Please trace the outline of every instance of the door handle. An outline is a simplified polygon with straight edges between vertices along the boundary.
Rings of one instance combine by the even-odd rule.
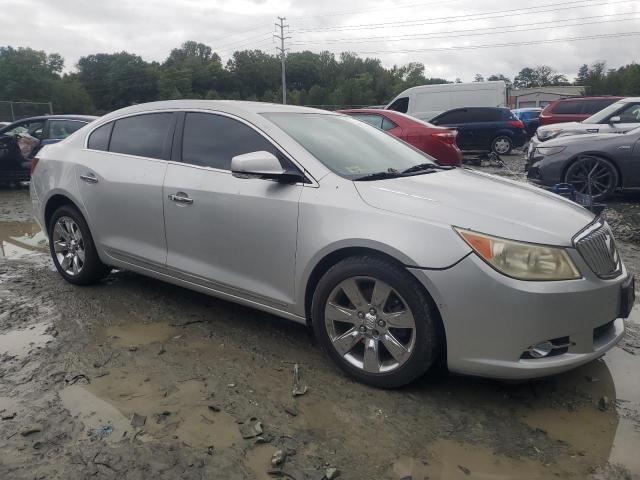
[[[189,205],[194,203],[193,199],[190,198],[185,194],[181,192],[176,193],[178,194],[169,194],[168,196],[169,200],[170,200],[177,203],[185,204],[189,204]]]
[[[93,173],[89,173],[85,175],[80,175],[80,179],[81,179],[87,183],[95,184],[98,183],[98,178]]]

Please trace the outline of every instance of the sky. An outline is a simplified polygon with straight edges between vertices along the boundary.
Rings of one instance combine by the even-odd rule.
[[[65,71],[73,71],[78,58],[89,54],[125,51],[138,54],[148,61],[163,61],[171,50],[189,39],[208,44],[226,61],[235,49],[260,49],[275,54],[276,16],[286,17],[286,46],[292,51],[353,51],[360,55],[380,58],[385,67],[421,61],[426,67],[426,76],[471,81],[477,72],[486,77],[500,73],[512,78],[523,67],[547,64],[572,80],[581,64],[605,61],[610,68],[640,60],[640,0],[531,0],[527,2],[498,0],[322,0],[54,0],[0,0],[3,21],[0,33],[0,46],[29,47],[65,57]]]

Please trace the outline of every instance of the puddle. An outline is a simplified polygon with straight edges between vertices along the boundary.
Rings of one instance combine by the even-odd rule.
[[[260,445],[248,451],[246,454],[244,462],[245,466],[253,472],[256,480],[271,480],[273,477],[266,473],[272,468],[271,463],[271,459],[273,455],[277,450],[274,446],[264,444],[266,445]]]
[[[546,467],[529,459],[515,459],[497,454],[489,449],[475,445],[463,444],[448,440],[442,440],[430,445],[424,458],[419,459],[406,457],[402,457],[393,464],[389,477],[397,480],[409,478],[418,479],[428,478],[433,479],[459,480],[486,479],[505,480],[516,478],[524,480],[533,480],[553,478],[555,473],[554,468]]]
[[[47,251],[47,240],[46,236],[35,223],[17,222],[0,222],[0,258],[17,259],[36,253],[42,253]]]
[[[0,354],[7,354],[13,356],[20,356],[26,354],[34,348],[40,347],[49,341],[53,340],[53,337],[45,333],[50,326],[50,323],[39,323],[22,330],[14,330],[0,335]]]
[[[110,443],[116,442],[122,439],[124,435],[131,435],[133,430],[128,419],[117,409],[109,403],[99,398],[84,387],[78,385],[74,385],[66,388],[60,392],[60,397],[65,408],[70,412],[72,416],[77,417],[84,423],[87,433],[109,426],[113,429],[111,433],[102,437],[106,441]]]
[[[221,412],[213,413],[206,407],[198,407],[178,414],[180,424],[176,431],[178,438],[191,447],[205,447],[212,446],[215,448],[224,448],[229,447],[242,439],[238,425],[233,417],[227,413]]]
[[[124,326],[112,326],[107,328],[107,335],[114,338],[114,343],[119,346],[143,345],[166,341],[170,339],[178,333],[177,329],[171,326],[167,323],[159,323],[131,323]]]

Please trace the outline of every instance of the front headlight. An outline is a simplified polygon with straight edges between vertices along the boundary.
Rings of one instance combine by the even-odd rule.
[[[561,152],[566,149],[566,146],[554,146],[550,147],[536,147],[536,152],[540,154],[540,155],[547,156],[556,154]]]
[[[454,227],[455,230],[461,237],[485,262],[504,275],[521,280],[536,281],[565,280],[580,279],[581,275],[564,248],[553,247],[510,240]]]
[[[560,129],[542,129],[537,131],[537,136],[539,140],[544,141],[551,139],[558,135],[561,131]]]

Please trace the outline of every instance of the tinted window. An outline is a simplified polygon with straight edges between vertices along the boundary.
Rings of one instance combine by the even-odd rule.
[[[493,122],[503,120],[503,111],[498,109],[474,109],[468,111],[466,122],[472,123],[489,122]]]
[[[616,100],[614,99],[602,99],[600,100],[591,100],[585,101],[582,113],[591,115],[601,110],[611,104]]]
[[[109,146],[109,140],[111,135],[111,131],[113,126],[113,121],[100,127],[93,131],[89,138],[88,143],[88,148],[91,149],[98,150],[107,151]]]
[[[86,125],[86,122],[66,120],[49,120],[49,139],[63,139],[67,137],[73,133]]]
[[[224,116],[202,113],[187,113],[184,126],[183,139],[182,160],[187,163],[221,169],[230,170],[231,160],[234,156],[257,151],[266,151],[279,156],[277,149],[258,132],[238,121]]]
[[[620,117],[622,123],[635,123],[640,122],[640,104],[631,104],[622,110],[616,115]]]
[[[555,105],[552,111],[553,114],[579,114],[582,112],[583,102],[581,101],[562,101]]]
[[[353,114],[352,116],[357,119],[365,122],[378,128],[383,128],[383,118],[381,115],[363,114]]]
[[[408,110],[409,97],[403,97],[394,101],[388,108],[388,109],[400,112],[405,114]]]
[[[382,129],[386,131],[397,127],[397,125],[392,121],[385,117],[383,117],[382,125]]]
[[[109,151],[113,152],[159,159],[163,159],[164,147],[172,122],[173,113],[156,113],[124,118],[115,122],[109,146]]]
[[[469,122],[469,117],[466,110],[453,110],[445,113],[433,119],[431,123],[438,125],[442,125],[466,123]]]

